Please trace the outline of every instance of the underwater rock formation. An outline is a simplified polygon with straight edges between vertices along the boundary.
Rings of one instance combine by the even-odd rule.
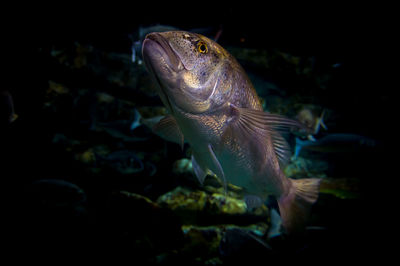
[[[185,245],[181,252],[187,256],[190,256],[196,260],[204,263],[219,264],[234,257],[241,256],[247,256],[253,253],[247,251],[253,249],[254,254],[261,250],[264,253],[270,251],[270,248],[263,238],[266,234],[269,228],[267,224],[263,223],[259,223],[247,226],[227,225],[205,226],[200,226],[186,225],[182,226],[184,237]]]
[[[134,193],[123,191],[113,194],[110,209],[110,214],[114,218],[112,223],[115,228],[115,233],[120,234],[123,240],[118,246],[124,244],[136,252],[141,249],[144,254],[138,254],[139,259],[147,263],[186,262],[221,264],[224,259],[230,259],[235,252],[246,252],[245,246],[257,247],[265,252],[269,247],[265,240],[269,228],[266,207],[260,207],[264,214],[258,216],[259,222],[246,221],[250,224],[232,224],[241,221],[234,219],[234,215],[245,215],[246,211],[244,201],[233,199],[228,200],[228,206],[223,207],[222,198],[217,195],[210,195],[202,191],[192,191],[178,187],[178,188],[162,196],[155,202],[144,196]],[[195,221],[188,216],[196,214],[210,219],[206,222],[209,225],[194,225]],[[230,216],[227,220],[211,219],[221,215]],[[213,212],[209,209],[214,205]],[[129,239],[136,239],[131,243]],[[185,209],[187,214],[183,215]],[[142,258],[146,255],[151,256]]]
[[[159,197],[157,201],[158,204],[171,210],[181,218],[183,224],[198,224],[203,225],[232,223],[233,224],[249,224],[257,222],[264,222],[268,221],[268,211],[267,206],[263,205],[250,211],[247,209],[245,201],[243,199],[239,199],[237,194],[233,192],[229,192],[227,196],[223,195],[222,187],[220,192],[215,192],[211,193],[199,190],[194,191],[181,187],[177,187],[177,188]]]

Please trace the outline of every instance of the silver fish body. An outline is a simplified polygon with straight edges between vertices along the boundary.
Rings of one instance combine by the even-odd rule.
[[[302,124],[284,117],[263,112],[261,104],[253,86],[241,66],[225,49],[213,41],[201,35],[180,31],[153,33],[147,35],[142,48],[145,64],[159,86],[159,94],[170,114],[159,122],[154,128],[155,132],[166,139],[181,144],[185,141],[191,145],[193,151],[192,158],[194,171],[201,184],[208,173],[213,172],[223,181],[226,189],[226,182],[243,187],[247,194],[256,196],[264,200],[269,194],[277,198],[281,213],[283,226],[291,233],[304,227],[311,204],[317,200],[319,179],[291,180],[283,174],[281,167],[290,157],[289,147],[280,132],[294,128],[303,129]]]

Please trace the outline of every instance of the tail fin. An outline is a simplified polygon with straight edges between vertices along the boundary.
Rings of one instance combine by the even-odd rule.
[[[308,217],[310,212],[311,206],[318,198],[320,179],[309,178],[311,179],[299,179],[295,180],[291,179],[292,185],[289,192],[279,198],[278,203],[282,219],[282,223],[284,227],[289,234],[300,232],[304,229]]]

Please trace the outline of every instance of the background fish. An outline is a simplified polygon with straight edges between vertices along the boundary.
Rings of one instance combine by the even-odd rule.
[[[18,117],[18,116],[14,111],[14,106],[13,99],[9,91],[0,91],[0,106],[1,112],[0,110],[1,121],[0,123],[3,125],[7,125],[15,121]]]
[[[297,158],[301,151],[301,150],[305,150],[317,152],[330,153],[352,153],[365,151],[366,149],[376,147],[379,143],[373,139],[363,136],[355,134],[345,133],[333,133],[320,138],[315,140],[303,140],[299,138],[296,138],[295,154],[293,155]]]
[[[182,145],[185,140],[192,146],[192,162],[194,171],[201,184],[208,173],[215,173],[224,183],[225,190],[227,182],[243,187],[250,198],[259,197],[263,202],[270,194],[277,198],[284,228],[290,233],[301,230],[304,226],[311,206],[318,198],[319,179],[305,179],[293,180],[286,177],[281,170],[281,165],[286,163],[290,157],[289,147],[281,132],[296,128],[300,131],[306,129],[299,123],[281,116],[263,112],[259,99],[250,81],[241,66],[225,49],[213,41],[199,34],[180,31],[165,32],[148,34],[143,43],[143,57],[147,68],[159,86],[159,95],[170,114],[164,117],[154,128],[157,134]]]

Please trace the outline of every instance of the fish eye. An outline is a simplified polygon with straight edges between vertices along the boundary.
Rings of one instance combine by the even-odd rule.
[[[205,42],[201,41],[200,40],[197,44],[197,51],[200,53],[204,54],[208,52],[208,48]]]

